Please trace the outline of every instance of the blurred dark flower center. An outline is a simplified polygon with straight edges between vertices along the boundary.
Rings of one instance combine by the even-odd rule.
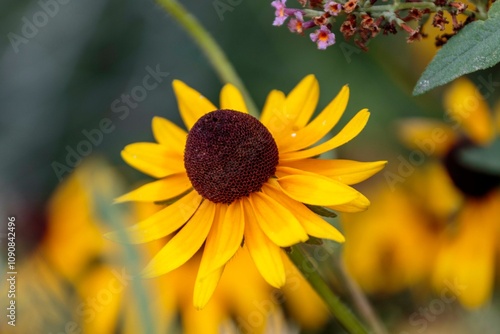
[[[471,166],[466,165],[461,157],[461,152],[466,149],[472,148],[476,145],[467,140],[462,140],[453,146],[444,158],[444,164],[453,182],[458,189],[462,191],[465,195],[478,198],[487,194],[492,190],[500,185],[500,177],[478,169],[475,169]]]
[[[216,110],[205,115],[198,120],[188,134],[184,155],[184,164],[189,178],[196,191],[205,198],[215,203],[231,203],[238,199],[260,190],[262,186],[275,172],[279,159],[277,146],[271,134],[265,126],[255,118],[247,114],[232,110]]]

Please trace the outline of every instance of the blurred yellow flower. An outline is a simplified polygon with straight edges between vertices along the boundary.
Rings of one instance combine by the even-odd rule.
[[[340,146],[357,136],[367,123],[370,113],[365,109],[358,112],[336,136],[320,144],[316,144],[337,124],[347,105],[349,90],[346,85],[318,116],[311,121],[319,96],[319,84],[313,75],[305,77],[286,97],[283,92],[274,90],[268,95],[260,121],[249,115],[241,94],[232,84],[225,85],[220,94],[220,110],[198,92],[180,81],[174,81],[173,85],[182,118],[189,131],[187,133],[166,119],[154,117],[152,127],[156,143],[137,143],[126,146],[122,153],[123,160],[137,169],[158,179],[118,198],[117,202],[136,201],[170,204],[159,212],[127,229],[129,240],[134,243],[143,243],[159,239],[178,231],[156,255],[143,271],[143,277],[153,277],[165,274],[185,264],[204,245],[194,288],[193,304],[200,309],[206,305],[213,293],[227,263],[244,244],[261,275],[271,285],[278,288],[285,284],[286,276],[281,249],[307,240],[311,236],[343,242],[345,238],[334,227],[316,215],[304,204],[327,207],[334,210],[349,212],[364,211],[369,205],[368,199],[350,186],[368,178],[383,168],[385,161],[361,162],[346,160],[322,160],[314,158]],[[123,241],[118,231],[106,235],[113,240]]]
[[[141,322],[122,318],[123,312],[138,313],[138,305],[129,292],[131,280],[118,244],[103,239],[103,233],[111,228],[103,221],[98,219],[96,201],[92,194],[93,188],[99,190],[103,196],[102,201],[112,203],[112,198],[116,196],[117,179],[115,171],[105,168],[105,165],[96,161],[90,161],[84,163],[60,184],[48,201],[46,210],[47,226],[43,239],[30,257],[21,264],[18,300],[20,320],[16,328],[21,333],[77,333],[112,333],[122,328],[129,328],[122,333],[140,333]],[[158,308],[159,313],[168,314],[173,312]],[[166,318],[162,317],[160,321],[166,324]]]
[[[500,128],[496,129],[493,116],[478,87],[465,79],[459,79],[452,84],[445,96],[445,105],[447,113],[455,124],[459,125],[466,137],[457,141],[456,143],[444,158],[444,164],[457,189],[463,197],[463,204],[455,219],[456,226],[450,231],[437,258],[433,281],[437,288],[442,288],[443,282],[452,280],[456,280],[462,284],[464,290],[456,295],[464,306],[472,308],[478,307],[485,303],[492,295],[496,262],[500,244],[499,234],[500,230],[500,217],[498,213],[500,209],[500,177],[499,172],[495,175],[468,165],[463,160],[463,152],[471,148],[489,145],[498,135]]]
[[[427,136],[425,147],[432,147],[436,148],[425,153],[439,157],[448,177],[454,185],[453,194],[437,197],[428,190],[424,196],[430,197],[433,202],[443,204],[450,200],[458,204],[456,209],[438,216],[448,224],[439,234],[440,247],[437,252],[432,277],[433,285],[439,290],[444,289],[449,282],[460,282],[461,290],[456,292],[458,298],[465,307],[474,308],[481,306],[491,297],[493,286],[495,268],[500,242],[498,238],[500,226],[500,218],[498,214],[500,207],[500,177],[498,172],[495,174],[472,165],[464,160],[464,154],[467,150],[488,146],[497,138],[500,129],[495,122],[492,114],[478,87],[464,77],[452,83],[447,90],[444,97],[444,104],[447,117],[445,122],[422,120],[413,120],[403,125],[401,133],[404,142],[414,149],[422,149],[424,140],[413,134],[418,133],[434,133],[439,129],[442,140],[430,142]],[[419,124],[419,131],[414,131],[414,124]],[[435,207],[434,212],[439,214],[439,209]]]
[[[371,206],[369,211],[353,216],[346,216],[342,219],[346,240],[343,254],[343,258],[350,273],[365,291],[371,294],[392,294],[420,284],[427,284],[433,268],[435,256],[440,244],[440,233],[446,228],[446,219],[455,212],[460,203],[452,183],[442,166],[435,162],[429,162],[418,169],[400,186],[392,187],[382,184],[373,190],[378,201]]]

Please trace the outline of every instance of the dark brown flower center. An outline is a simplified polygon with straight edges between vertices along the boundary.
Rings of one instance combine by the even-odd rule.
[[[262,186],[275,172],[279,159],[277,146],[271,134],[262,123],[250,115],[232,110],[216,110],[205,115],[198,120],[188,134],[184,155],[184,164],[189,178],[196,191],[205,198],[215,203],[231,203],[240,198],[260,190]]]
[[[463,140],[452,147],[445,157],[444,160],[444,164],[450,177],[457,188],[462,191],[465,195],[473,197],[481,197],[487,194],[492,190],[500,185],[500,176],[479,170],[465,164],[461,156],[461,152],[466,149],[475,147],[470,141]]]

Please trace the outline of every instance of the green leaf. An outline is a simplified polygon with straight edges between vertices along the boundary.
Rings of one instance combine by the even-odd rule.
[[[188,194],[193,190],[191,189],[188,190],[182,193],[181,194],[167,200],[157,201],[154,202],[154,204],[159,205],[163,205],[167,206],[172,204],[176,202],[183,197]]]
[[[478,171],[492,175],[496,175],[500,176],[500,138],[497,138],[493,143],[488,146],[484,147],[475,147],[468,149],[463,150],[460,155],[460,160],[466,165]]]
[[[306,204],[305,204],[310,210],[319,215],[325,217],[329,218],[333,218],[337,217],[337,214],[336,213],[325,208],[324,207]]]
[[[434,58],[425,70],[416,85],[413,92],[414,96],[422,94],[434,88],[445,84],[463,75],[491,67],[500,62],[500,1],[493,3],[488,13],[489,17],[483,21],[475,21],[467,25],[453,37],[439,50]]]
[[[323,240],[315,237],[309,236],[309,239],[304,243],[311,245],[323,245]]]

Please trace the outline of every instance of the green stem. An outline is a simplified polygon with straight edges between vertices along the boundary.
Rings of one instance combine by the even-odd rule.
[[[357,308],[360,315],[366,322],[371,329],[374,334],[388,334],[385,329],[383,324],[377,316],[374,310],[371,306],[365,294],[364,294],[359,286],[349,274],[347,271],[344,261],[340,260],[338,264],[339,269],[345,285],[352,299],[354,304]]]
[[[376,12],[387,11],[394,12],[400,10],[413,9],[411,8],[420,9],[430,9],[434,13],[438,7],[434,3],[430,2],[412,2],[410,3],[393,3],[395,4],[373,6],[361,9],[362,11],[371,12]]]
[[[130,285],[133,298],[135,297],[134,304],[137,310],[138,318],[141,324],[141,332],[147,334],[152,334],[157,333],[155,319],[151,310],[151,303],[149,297],[151,297],[142,281],[135,273],[140,272],[142,266],[139,252],[131,243],[128,235],[125,231],[122,224],[129,219],[130,214],[125,208],[115,205],[111,205],[112,201],[121,191],[117,193],[110,193],[108,189],[104,189],[103,184],[106,185],[106,182],[102,182],[104,178],[109,178],[109,166],[104,162],[98,161],[89,169],[88,176],[92,175],[92,179],[86,184],[93,200],[93,209],[99,221],[106,222],[115,230],[119,231],[121,240],[123,240],[123,248],[125,256],[126,264],[120,271],[128,271],[136,275],[131,277]],[[119,180],[115,179],[105,179],[112,184],[119,187]]]
[[[217,73],[220,79],[224,83],[230,83],[236,86],[242,94],[245,100],[249,113],[255,117],[259,116],[258,110],[243,83],[223,51],[212,36],[207,32],[196,18],[192,15],[176,0],[156,0],[160,5],[178,21],[198,45],[210,62]]]
[[[315,269],[315,266],[302,249],[300,245],[294,245],[291,252],[288,255],[291,260],[302,273],[310,284],[326,304],[330,311],[348,332],[356,334],[361,333],[369,333],[362,324],[347,306],[343,304],[339,297],[331,290],[327,284]]]
[[[363,13],[366,12],[377,13],[375,14],[382,15],[379,13],[389,12],[393,13],[397,11],[403,10],[416,9],[429,9],[431,13],[435,13],[439,10],[448,10],[453,9],[449,6],[436,6],[434,2],[403,2],[395,1],[391,4],[381,5],[372,5],[367,2],[367,5],[355,10],[354,13],[359,12]],[[476,12],[467,9],[463,13],[468,16],[475,15],[479,19],[484,20],[488,18],[488,15],[484,8],[478,5],[478,11]],[[306,17],[314,17],[322,15],[324,12],[321,11],[305,9],[304,12]]]

